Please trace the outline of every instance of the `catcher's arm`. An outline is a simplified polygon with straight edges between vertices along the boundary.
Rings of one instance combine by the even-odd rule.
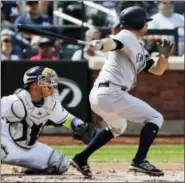
[[[88,144],[95,135],[96,134],[96,130],[91,124],[87,123],[85,123],[80,119],[69,113],[66,109],[62,107],[59,101],[56,101],[56,104],[54,109],[48,121],[47,125],[53,124],[53,123],[58,126],[60,126],[62,125],[68,128],[72,129],[72,134],[74,139],[81,140],[86,144]]]
[[[163,74],[168,67],[168,59],[173,48],[174,45],[175,44],[167,40],[165,40],[161,43],[163,44],[157,43],[157,44],[160,55],[159,59],[157,60],[155,64],[153,64],[151,68],[148,71],[153,74],[158,75],[159,75],[159,76]]]

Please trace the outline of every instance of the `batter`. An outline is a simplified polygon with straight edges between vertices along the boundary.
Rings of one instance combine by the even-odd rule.
[[[90,177],[92,173],[88,164],[88,159],[90,155],[113,138],[121,135],[125,130],[127,126],[127,120],[143,124],[143,127],[140,134],[140,140],[138,150],[130,165],[129,170],[137,171],[155,176],[163,176],[164,172],[153,165],[148,161],[146,159],[148,151],[151,145],[163,123],[163,116],[149,105],[145,102],[127,93],[136,86],[137,80],[137,75],[142,71],[154,74],[159,76],[162,75],[168,66],[168,58],[174,44],[169,41],[164,39],[161,43],[157,43],[160,55],[159,59],[155,63],[141,43],[140,40],[147,32],[147,22],[153,19],[148,18],[146,12],[140,7],[135,6],[124,9],[121,13],[120,18],[122,29],[114,38],[106,38],[99,40],[95,40],[90,43],[90,47],[96,50],[100,50],[104,52],[108,52],[108,58],[95,82],[90,94],[90,102],[92,110],[104,119],[108,126],[100,131],[83,151],[78,154],[71,160],[71,164],[79,170],[83,174]]]

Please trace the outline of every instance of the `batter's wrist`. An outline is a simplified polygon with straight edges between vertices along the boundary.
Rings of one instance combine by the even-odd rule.
[[[103,50],[104,48],[102,43],[100,50]]]
[[[166,55],[161,53],[160,56],[163,58],[168,59],[170,57]]]

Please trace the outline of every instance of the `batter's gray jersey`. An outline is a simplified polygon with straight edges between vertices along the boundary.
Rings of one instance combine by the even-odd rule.
[[[118,50],[112,51],[108,53],[108,59],[105,63],[95,83],[109,81],[118,85],[126,86],[129,90],[133,88],[135,86],[137,78],[137,74],[142,71],[145,67],[146,66],[146,62],[151,59],[147,51],[146,51],[141,43],[131,31],[126,30],[122,30],[116,35],[115,35],[114,39],[119,41],[123,43],[124,46],[122,50]]]

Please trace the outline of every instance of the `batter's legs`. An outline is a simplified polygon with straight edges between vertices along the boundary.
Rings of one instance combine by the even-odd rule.
[[[148,174],[152,176],[162,176],[165,174],[159,169],[158,169],[153,165],[149,163],[146,159],[147,154],[150,147],[152,145],[153,141],[155,138],[159,129],[159,128],[156,124],[148,122],[148,123],[145,124],[141,131],[140,136],[140,140],[138,149],[136,154],[129,168],[129,170],[131,170],[136,171]]]
[[[92,109],[106,121],[110,127],[105,128],[100,131],[85,149],[74,157],[71,161],[72,165],[85,175],[88,176],[92,176],[92,173],[87,163],[87,161],[91,154],[100,148],[109,141],[116,136],[121,135],[124,131],[126,127],[122,124],[120,119],[125,117],[127,119],[136,122],[138,121],[145,124],[140,134],[140,141],[138,150],[136,154],[130,167],[130,170],[133,170],[146,173],[152,175],[160,176],[165,174],[162,171],[156,168],[147,161],[145,159],[147,155],[149,149],[151,145],[157,134],[157,133],[163,122],[163,118],[161,114],[156,111],[144,102],[132,96],[125,92],[126,93],[119,93],[116,99],[116,94],[112,95],[100,95],[99,97],[97,93],[95,96],[96,100],[91,100],[91,105]],[[121,123],[115,123],[115,121],[119,122]]]
[[[85,149],[74,157],[71,161],[72,166],[76,168],[84,175],[90,177],[92,176],[92,173],[88,164],[87,165],[87,161],[91,154],[93,154],[93,153],[104,145],[114,137],[109,127],[107,127],[102,129],[101,129],[92,140]]]

